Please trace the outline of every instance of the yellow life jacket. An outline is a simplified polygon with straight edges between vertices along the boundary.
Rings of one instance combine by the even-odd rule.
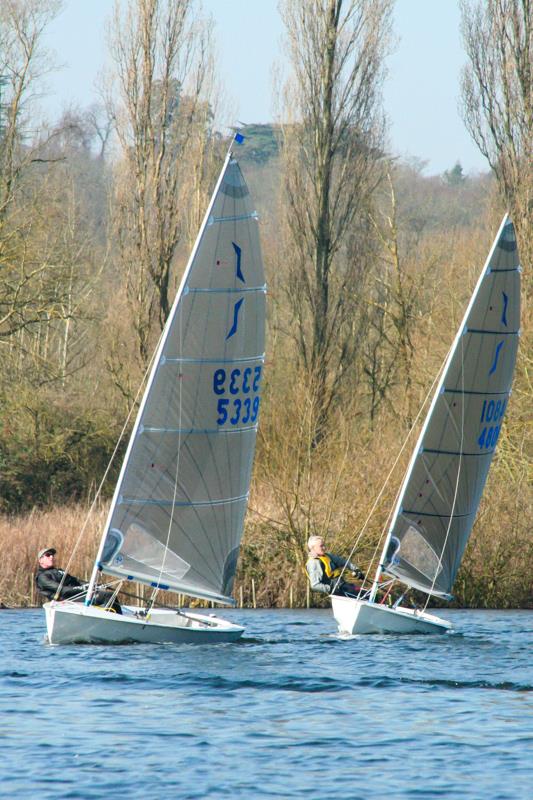
[[[339,567],[335,568],[333,566],[329,555],[326,554],[322,556],[318,556],[318,560],[322,563],[325,574],[329,579],[338,578],[342,573],[342,568]]]

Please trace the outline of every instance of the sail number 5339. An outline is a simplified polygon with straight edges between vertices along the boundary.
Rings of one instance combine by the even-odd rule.
[[[257,419],[260,405],[259,388],[262,375],[262,367],[258,365],[253,367],[235,368],[229,371],[222,368],[216,370],[213,375],[213,388],[214,394],[219,396],[217,402],[217,424],[221,426],[227,423],[231,425],[255,423]]]

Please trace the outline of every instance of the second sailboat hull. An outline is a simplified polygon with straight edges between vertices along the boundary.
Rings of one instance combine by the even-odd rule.
[[[233,642],[241,638],[244,628],[214,616],[202,615],[190,612],[179,612],[168,609],[154,609],[147,618],[141,615],[141,609],[132,607],[124,607],[122,615],[96,607],[70,601],[52,601],[44,605],[49,644],[94,644],[171,643],[200,644]]]
[[[434,634],[445,633],[451,629],[451,623],[427,613],[402,607],[394,608],[364,600],[359,600],[341,596],[331,596],[333,613],[340,633],[351,634]]]

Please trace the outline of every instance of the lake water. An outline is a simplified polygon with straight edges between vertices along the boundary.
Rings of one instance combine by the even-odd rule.
[[[449,611],[445,616],[457,626],[454,634],[428,637],[336,637],[329,611],[229,611],[222,615],[248,627],[241,643],[212,646],[49,646],[44,643],[44,613],[36,610],[0,611],[0,762],[0,797],[11,798],[136,799],[304,798],[310,800],[337,798],[467,798],[487,800],[533,797],[533,612]]]

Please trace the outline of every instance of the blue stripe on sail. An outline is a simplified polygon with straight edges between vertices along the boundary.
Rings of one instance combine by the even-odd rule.
[[[441,514],[426,512],[412,510],[408,510],[402,509],[400,514],[409,514],[413,516],[422,516],[436,518],[463,518],[471,516],[476,512],[471,512],[464,514]]]
[[[226,222],[231,221],[242,221],[250,219],[258,219],[257,210],[247,214],[223,217],[210,217],[208,221],[207,225],[210,226],[216,223]]]
[[[176,358],[166,357],[162,357],[160,364],[174,363],[197,364],[232,364],[253,363],[257,361],[264,362],[265,352],[256,356],[252,356],[239,358],[211,359],[192,358],[174,357]]]
[[[148,432],[153,433],[191,434],[216,435],[226,433],[230,434],[256,430],[258,426],[258,423],[250,426],[235,428],[237,427],[228,428],[220,427],[216,429],[188,428],[189,429],[177,428],[164,428],[144,426],[138,430],[138,433]]]
[[[442,450],[425,448],[421,448],[420,453],[423,454],[427,453],[434,454],[439,454],[456,456],[471,457],[480,457],[492,454],[495,450],[487,450],[481,453],[473,453],[458,451],[446,451]]]
[[[230,294],[234,293],[255,292],[266,292],[266,283],[261,286],[253,287],[231,288],[188,288],[188,293],[225,293]]]
[[[247,500],[249,495],[248,494],[216,501],[212,500],[202,501],[184,501],[156,500],[148,498],[126,498],[122,497],[117,500],[117,505],[146,505],[168,507],[203,507],[227,505],[236,502],[241,502]]]

